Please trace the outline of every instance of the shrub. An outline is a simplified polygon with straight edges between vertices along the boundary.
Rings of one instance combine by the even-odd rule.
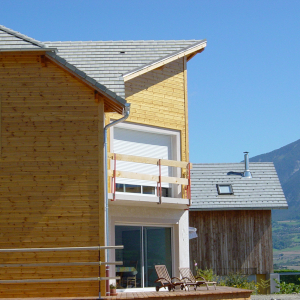
[[[199,269],[196,262],[194,260],[194,262],[196,273],[195,278],[196,276],[196,278],[200,276],[202,277],[207,281],[218,281],[218,277],[215,273],[214,275],[213,269],[207,269],[207,268],[203,270],[204,269]]]
[[[248,289],[253,291],[253,294],[257,294],[259,286],[253,281],[249,282],[247,276],[239,273],[231,273],[223,278],[220,282],[219,284],[222,286],[226,286],[244,289]]]
[[[198,268],[197,263],[198,262],[194,261],[195,271],[196,269],[196,276],[194,277],[200,276],[204,278],[205,280],[210,281],[217,281],[219,285],[244,289],[248,289],[253,291],[253,294],[257,294],[258,292],[259,285],[257,284],[253,281],[249,282],[247,276],[239,273],[232,273],[229,275],[223,277],[222,280],[215,274],[214,275],[213,269],[207,269],[207,268],[203,270]],[[267,286],[269,281],[265,281],[263,284]]]
[[[299,293],[300,291],[300,285],[297,285],[293,283],[287,283],[283,281],[280,282],[276,279],[274,279],[277,285],[276,288],[279,288],[280,290],[277,294],[286,294]]]
[[[207,281],[215,281],[219,278],[214,274],[212,269],[207,269],[201,270],[203,269],[198,269],[196,275],[196,277],[200,276],[204,278]]]

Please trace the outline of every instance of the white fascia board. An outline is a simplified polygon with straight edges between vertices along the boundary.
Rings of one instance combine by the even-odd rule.
[[[170,55],[159,60],[146,65],[133,71],[127,73],[123,75],[124,81],[125,82],[136,77],[167,64],[178,59],[189,55],[196,52],[200,51],[200,50],[205,48],[207,44],[206,40],[204,40],[199,43],[183,50]]]

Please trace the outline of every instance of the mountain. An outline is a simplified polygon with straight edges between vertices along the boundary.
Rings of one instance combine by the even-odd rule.
[[[260,155],[250,158],[250,162],[273,162],[274,164],[280,181],[285,195],[289,205],[289,210],[273,210],[273,220],[276,221],[281,220],[300,219],[300,139],[296,141],[283,147],[268,153]]]

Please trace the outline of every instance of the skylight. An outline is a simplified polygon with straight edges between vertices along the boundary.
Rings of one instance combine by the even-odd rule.
[[[233,189],[231,184],[217,184],[218,194],[220,195],[233,194]]]

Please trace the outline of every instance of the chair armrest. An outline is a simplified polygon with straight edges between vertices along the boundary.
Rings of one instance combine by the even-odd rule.
[[[193,281],[189,278],[187,277],[182,277],[181,281],[182,279],[183,281],[188,280],[186,281],[191,282]]]
[[[173,277],[172,276],[171,281],[173,281],[173,279],[176,279],[181,282],[183,281],[179,278],[177,277]]]
[[[207,280],[203,277],[199,275],[200,276],[195,276],[195,279],[202,279],[200,280],[205,281]]]
[[[171,282],[165,278],[157,278],[159,279],[155,280],[155,284],[157,282],[161,282],[163,280],[169,283],[170,284],[172,284],[172,282]]]

